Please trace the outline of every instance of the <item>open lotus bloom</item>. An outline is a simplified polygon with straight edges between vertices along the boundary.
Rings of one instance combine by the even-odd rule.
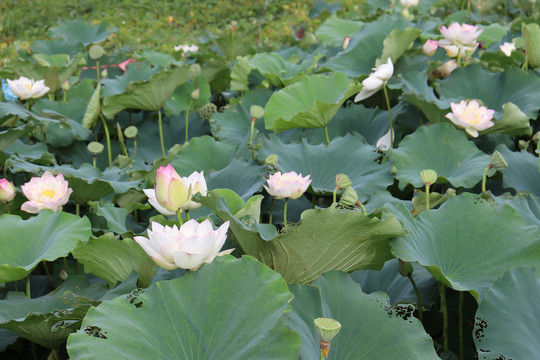
[[[269,194],[277,199],[287,198],[296,199],[300,197],[307,189],[311,182],[310,175],[302,178],[302,174],[298,174],[294,171],[286,173],[277,172],[270,175],[267,181],[268,185],[269,186],[263,185]]]
[[[44,80],[35,81],[35,80],[24,77],[20,77],[19,79],[15,80],[7,80],[11,92],[22,100],[25,100],[31,98],[39,98],[46,94],[50,89],[49,87],[45,86]]]
[[[405,7],[413,7],[418,5],[419,1],[420,0],[400,0],[400,3]]]
[[[478,45],[477,39],[483,30],[477,30],[477,26],[466,24],[459,25],[458,23],[453,23],[448,27],[442,26],[440,30],[441,34],[445,37],[439,41],[439,46],[443,47],[447,52],[448,56],[453,57],[460,55],[460,57],[466,56],[468,51],[472,53],[477,47]]]
[[[394,70],[393,64],[391,58],[388,58],[387,63],[372,69],[374,72],[369,75],[362,83],[363,87],[361,92],[357,94],[354,100],[356,102],[363,100],[371,96],[381,89],[387,82],[393,74]]]
[[[211,222],[207,219],[199,224],[196,220],[192,219],[184,223],[179,229],[176,225],[172,227],[162,225],[156,222],[152,222],[152,230],[148,229],[148,238],[143,236],[135,236],[134,239],[158,265],[167,270],[173,270],[177,268],[196,270],[200,267],[202,263],[210,263],[218,256],[229,254],[235,249],[230,249],[220,252],[225,242],[229,225],[229,221],[225,222],[216,230],[213,229]]]
[[[6,179],[0,179],[0,201],[7,202],[12,201],[16,194],[16,190],[13,184]]]
[[[64,204],[66,204],[73,190],[68,187],[68,183],[64,178],[62,174],[55,176],[47,170],[41,177],[34,177],[28,182],[21,187],[22,191],[29,201],[22,203],[21,210],[31,213],[39,213],[40,210],[45,209],[49,209],[56,212],[60,210]]]
[[[174,46],[174,50],[177,51],[183,51],[184,53],[189,52],[197,52],[199,49],[199,47],[195,45],[189,45],[185,44],[187,45],[182,45]]]
[[[516,48],[515,44],[512,42],[506,42],[498,48],[507,56],[511,56],[512,52],[517,49]]]
[[[491,120],[495,112],[494,110],[491,110],[484,106],[480,106],[476,100],[472,100],[468,103],[463,99],[459,104],[451,103],[452,113],[449,113],[445,116],[452,121],[455,125],[461,128],[464,128],[467,133],[473,137],[478,137],[478,132],[494,126],[494,124]]]
[[[160,206],[171,212],[175,212],[181,208],[186,206],[190,203],[192,195],[192,187],[186,178],[181,178],[170,163],[167,167],[160,167],[157,171],[156,178],[155,193],[156,199]]]

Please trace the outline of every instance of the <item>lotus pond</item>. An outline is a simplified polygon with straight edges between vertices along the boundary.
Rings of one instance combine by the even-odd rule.
[[[244,33],[236,21],[195,41],[133,51],[113,43],[120,30],[112,24],[70,19],[50,28],[48,38],[28,42],[3,61],[0,119],[0,353],[1,359],[241,359],[370,359],[539,359],[540,355],[540,167],[539,159],[540,61],[540,14],[531,0],[493,1],[375,0],[343,12],[339,3],[314,2],[310,15],[318,28],[295,29],[294,36],[275,47]]]

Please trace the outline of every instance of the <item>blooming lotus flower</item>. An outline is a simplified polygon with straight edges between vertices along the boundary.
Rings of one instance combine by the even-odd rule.
[[[16,190],[13,184],[6,179],[0,179],[0,201],[7,202],[11,201],[15,197],[16,191]]]
[[[400,2],[403,6],[407,8],[410,7],[417,6],[419,2],[419,0],[400,0]]]
[[[50,89],[49,87],[45,86],[44,80],[35,81],[35,80],[24,77],[20,77],[19,79],[15,80],[7,80],[9,87],[13,94],[20,98],[21,100],[25,100],[31,98],[39,98],[46,94]]]
[[[357,94],[354,100],[356,102],[363,100],[369,97],[381,89],[387,82],[393,74],[394,69],[393,64],[391,58],[388,58],[387,63],[371,69],[375,71],[368,76],[362,83],[363,87],[361,92]]]
[[[445,116],[452,121],[455,125],[461,128],[464,128],[467,133],[473,137],[478,137],[478,132],[494,126],[494,124],[491,120],[495,112],[494,110],[491,110],[484,106],[480,106],[476,100],[472,100],[468,103],[463,99],[459,104],[451,103],[452,113],[449,113]]]
[[[500,50],[507,56],[511,56],[512,51],[516,50],[516,47],[514,43],[512,42],[505,42],[504,44],[500,46]]]
[[[39,213],[40,210],[45,209],[49,209],[55,211],[61,210],[62,206],[67,203],[69,197],[73,190],[68,187],[68,182],[64,180],[64,178],[62,174],[55,176],[47,170],[41,177],[32,177],[30,181],[23,185],[21,188],[24,194],[29,200],[21,205],[21,210],[31,213]]]
[[[177,51],[183,50],[182,51],[183,53],[190,52],[197,52],[199,49],[199,47],[195,45],[189,45],[185,44],[187,45],[182,45],[174,46],[174,50]]]
[[[423,53],[427,56],[430,57],[434,55],[438,47],[438,42],[435,40],[428,39],[422,48]]]
[[[444,78],[448,77],[457,67],[457,63],[455,59],[451,59],[435,69],[436,74],[440,76],[438,77]]]
[[[189,204],[192,196],[192,188],[186,178],[181,178],[170,164],[166,167],[161,167],[157,170],[155,190],[155,193],[157,201],[162,207],[171,212],[175,212]]]
[[[455,57],[459,54],[462,57],[466,56],[467,51],[474,51],[478,45],[477,39],[484,29],[477,31],[477,26],[466,24],[459,25],[458,23],[453,23],[448,27],[442,26],[440,30],[441,34],[445,37],[439,41],[439,46],[443,47],[447,52],[448,56]]]
[[[307,189],[311,182],[310,175],[302,178],[302,174],[298,174],[293,171],[286,173],[277,172],[270,175],[267,181],[268,185],[269,186],[263,185],[269,194],[273,196],[277,199],[287,198],[296,199],[300,197]]]
[[[207,219],[199,224],[196,220],[192,219],[184,223],[179,229],[176,225],[172,227],[162,225],[156,222],[152,222],[152,230],[147,230],[148,238],[143,236],[135,236],[134,239],[144,250],[158,265],[167,270],[172,270],[178,268],[194,270],[198,269],[202,263],[211,263],[216,257],[231,253],[235,249],[231,249],[219,252],[225,241],[229,224],[229,220],[222,224],[217,230],[213,230],[211,222]]]

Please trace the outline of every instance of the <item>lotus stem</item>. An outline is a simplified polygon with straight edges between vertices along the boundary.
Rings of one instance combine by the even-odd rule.
[[[457,67],[460,67],[461,65],[461,49],[458,49],[457,62],[456,60]]]
[[[287,227],[287,210],[288,202],[288,198],[285,198],[284,211],[284,227]]]
[[[17,293],[18,290],[18,281],[15,281],[14,284],[14,288]]]
[[[29,112],[30,110],[30,104],[28,100],[26,100],[26,108]]]
[[[112,167],[112,158],[111,147],[110,136],[108,128],[105,120],[103,116],[103,115],[100,114],[100,118],[101,118],[105,133],[106,137],[107,147],[108,157],[109,167]]]
[[[333,193],[333,199],[332,204],[335,204],[336,203],[337,191],[339,188],[339,186],[336,186]]]
[[[460,351],[460,355],[459,360],[464,360],[464,354],[463,333],[463,302],[464,296],[462,291],[460,291],[459,294],[459,310],[458,308],[459,315],[458,313],[459,319],[459,325],[458,323],[459,329],[459,333]]]
[[[163,137],[162,120],[161,110],[158,110],[158,122],[160,139],[161,147],[163,158],[167,157],[166,156],[165,150]]]
[[[269,224],[272,224],[273,214],[274,200],[273,196],[271,200],[270,211],[269,220]]]
[[[446,292],[446,285],[440,282],[439,287],[441,302],[441,311],[443,315],[443,348],[446,352],[448,349],[448,315],[447,311]]]
[[[42,261],[43,267],[45,271],[47,277],[49,281],[50,283],[51,281],[51,277],[47,266],[45,261]]]
[[[251,121],[250,130],[251,128],[251,133],[250,137],[249,146],[251,154],[252,160],[255,160],[254,155],[253,145],[254,133],[255,123],[257,119],[254,117],[252,117]]]
[[[326,139],[326,144],[329,145],[330,143],[328,131],[327,126],[324,126],[325,135]]]
[[[412,276],[412,274],[408,274],[407,276],[409,279],[413,287],[417,297],[418,302],[417,307],[419,318],[419,319],[422,323],[423,319],[423,305],[421,295],[418,288],[416,283]]]
[[[137,142],[136,137],[133,138],[134,144],[134,152],[133,156],[135,157],[137,152]]]
[[[487,174],[488,170],[490,170],[494,166],[491,164],[487,166],[484,171],[482,181],[482,192],[485,192],[486,190]]]
[[[186,216],[186,220],[190,220],[191,219],[190,215],[189,210],[186,210],[185,212]]]
[[[30,275],[28,275],[26,279],[26,294],[28,298],[31,298],[31,290]]]
[[[389,120],[390,140],[390,147],[393,148],[394,136],[393,125],[391,109],[389,99],[386,83],[383,86],[384,95],[385,95],[386,104],[389,116]]]
[[[182,226],[183,225],[183,221],[182,216],[179,208],[176,212],[176,213],[178,220],[179,226]]]
[[[425,191],[426,199],[426,210],[429,210],[430,208],[430,198],[429,194],[430,188],[430,183],[428,182],[426,182],[425,187],[426,193]]]
[[[97,79],[98,83],[100,80],[100,67],[99,60],[96,60],[96,65]]]
[[[358,201],[357,200],[356,205],[360,206],[365,217],[366,216],[367,218],[367,212],[363,204],[361,203],[363,202]]]
[[[79,216],[80,216],[80,207],[79,203],[76,203],[76,210],[75,208],[76,212],[76,215]]]
[[[186,112],[185,125],[185,142],[186,144],[189,140],[189,130],[188,132],[189,126],[189,115],[191,106],[193,101],[191,99],[188,105],[188,108]]]

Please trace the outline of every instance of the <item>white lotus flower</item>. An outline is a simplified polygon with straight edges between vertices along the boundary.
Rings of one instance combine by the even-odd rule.
[[[184,44],[186,45],[182,45],[174,46],[174,50],[177,51],[183,50],[182,51],[183,53],[190,52],[194,53],[198,51],[199,49],[200,48],[196,45],[190,45]]]
[[[449,57],[456,57],[459,53],[460,57],[465,57],[468,52],[472,52],[477,48],[478,44],[477,40],[483,29],[477,31],[477,26],[466,24],[459,25],[458,23],[453,23],[448,28],[443,25],[439,30],[444,37],[444,39],[439,40],[439,46],[443,47],[447,52]]]
[[[374,94],[382,88],[387,82],[393,74],[394,70],[393,64],[391,58],[388,58],[388,62],[377,67],[372,69],[374,72],[369,75],[362,83],[363,87],[360,93],[357,94],[354,100],[356,103],[367,98]]]
[[[511,56],[512,51],[516,50],[516,47],[514,43],[512,42],[505,42],[504,44],[500,46],[500,50],[507,56]]]
[[[451,102],[451,106],[452,112],[447,114],[446,118],[450,119],[455,125],[461,128],[464,128],[467,133],[473,137],[478,137],[478,131],[485,130],[495,125],[491,120],[495,112],[495,111],[484,106],[480,106],[476,100],[472,100],[467,103],[464,99],[458,104]]]
[[[39,98],[46,94],[50,89],[49,87],[45,86],[44,80],[35,81],[35,80],[24,77],[20,77],[19,79],[15,80],[11,80],[7,79],[8,84],[11,92],[22,100],[26,100],[30,98]]]

